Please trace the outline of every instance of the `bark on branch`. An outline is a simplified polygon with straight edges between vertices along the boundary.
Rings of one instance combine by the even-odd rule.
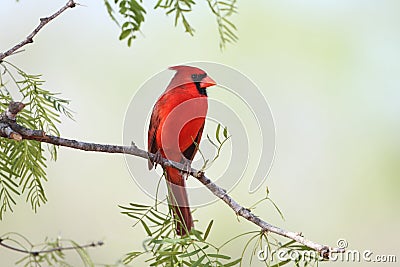
[[[70,8],[74,8],[77,4],[73,0],[69,0],[65,5],[56,12],[50,16],[46,17],[40,18],[40,22],[38,26],[22,41],[3,53],[0,53],[0,62],[5,58],[13,54],[17,53],[19,49],[20,49],[24,46],[30,43],[33,43],[33,39],[42,28],[48,23],[64,12],[66,10]]]
[[[7,110],[0,115],[0,136],[11,139],[18,140],[31,140],[87,151],[127,154],[151,160],[155,159],[155,155],[144,150],[138,148],[133,142],[131,146],[126,146],[103,144],[90,143],[49,135],[40,130],[29,129],[19,125],[16,121],[17,114],[23,109],[25,105],[19,102],[11,102]],[[300,232],[291,232],[273,225],[263,220],[257,216],[248,209],[242,206],[237,202],[222,188],[217,185],[202,172],[190,167],[190,174],[208,188],[212,193],[223,201],[238,215],[246,219],[259,227],[264,231],[268,231],[293,240],[306,246],[318,252],[323,258],[328,259],[332,253],[342,253],[346,250],[342,248],[337,248],[323,245],[307,239]],[[167,159],[163,158],[158,163],[163,166],[170,166],[183,171],[188,171],[187,166],[180,163],[171,161]]]

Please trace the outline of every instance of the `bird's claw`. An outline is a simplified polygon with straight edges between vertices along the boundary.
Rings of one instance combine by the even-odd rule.
[[[160,150],[156,150],[158,151],[154,154],[154,157],[152,161],[153,162],[155,166],[155,168],[154,166],[155,170],[158,164],[161,165],[162,165],[162,156],[160,152]]]

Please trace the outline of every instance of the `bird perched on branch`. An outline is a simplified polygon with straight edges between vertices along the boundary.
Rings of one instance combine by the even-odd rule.
[[[148,151],[155,154],[159,157],[182,163],[189,167],[198,149],[201,139],[208,107],[206,88],[217,84],[204,71],[196,67],[184,66],[175,66],[168,69],[176,71],[176,72],[166,89],[154,105],[150,122],[148,133]],[[170,204],[172,209],[176,227],[176,233],[182,236],[188,234],[193,226],[193,221],[185,186],[184,173],[172,167],[164,167],[164,171],[166,178],[168,187]],[[154,162],[149,160],[148,166],[150,170],[153,168]]]

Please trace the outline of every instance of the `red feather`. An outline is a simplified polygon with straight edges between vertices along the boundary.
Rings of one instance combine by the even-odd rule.
[[[204,71],[198,68],[187,66],[174,66],[169,69],[177,71],[163,94],[159,98],[154,106],[150,122],[148,134],[148,151],[152,153],[159,153],[163,157],[173,161],[182,162],[192,161],[198,149],[197,149],[201,139],[208,107],[206,88],[216,84]],[[165,167],[164,169],[168,183],[170,203],[174,212],[174,216],[176,223],[176,231],[178,235],[186,235],[192,228],[193,222],[188,199],[185,187],[185,181],[180,171],[170,167]],[[153,168],[153,163],[149,160],[149,169]]]

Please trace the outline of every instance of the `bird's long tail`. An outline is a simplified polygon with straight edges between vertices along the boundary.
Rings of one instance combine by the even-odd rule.
[[[180,171],[173,168],[167,167],[165,168],[167,179],[168,188],[169,194],[170,204],[172,208],[175,221],[176,229],[176,233],[181,236],[188,234],[191,229],[193,225],[193,221],[190,209],[189,204],[188,198],[185,186],[185,180],[182,176]]]

